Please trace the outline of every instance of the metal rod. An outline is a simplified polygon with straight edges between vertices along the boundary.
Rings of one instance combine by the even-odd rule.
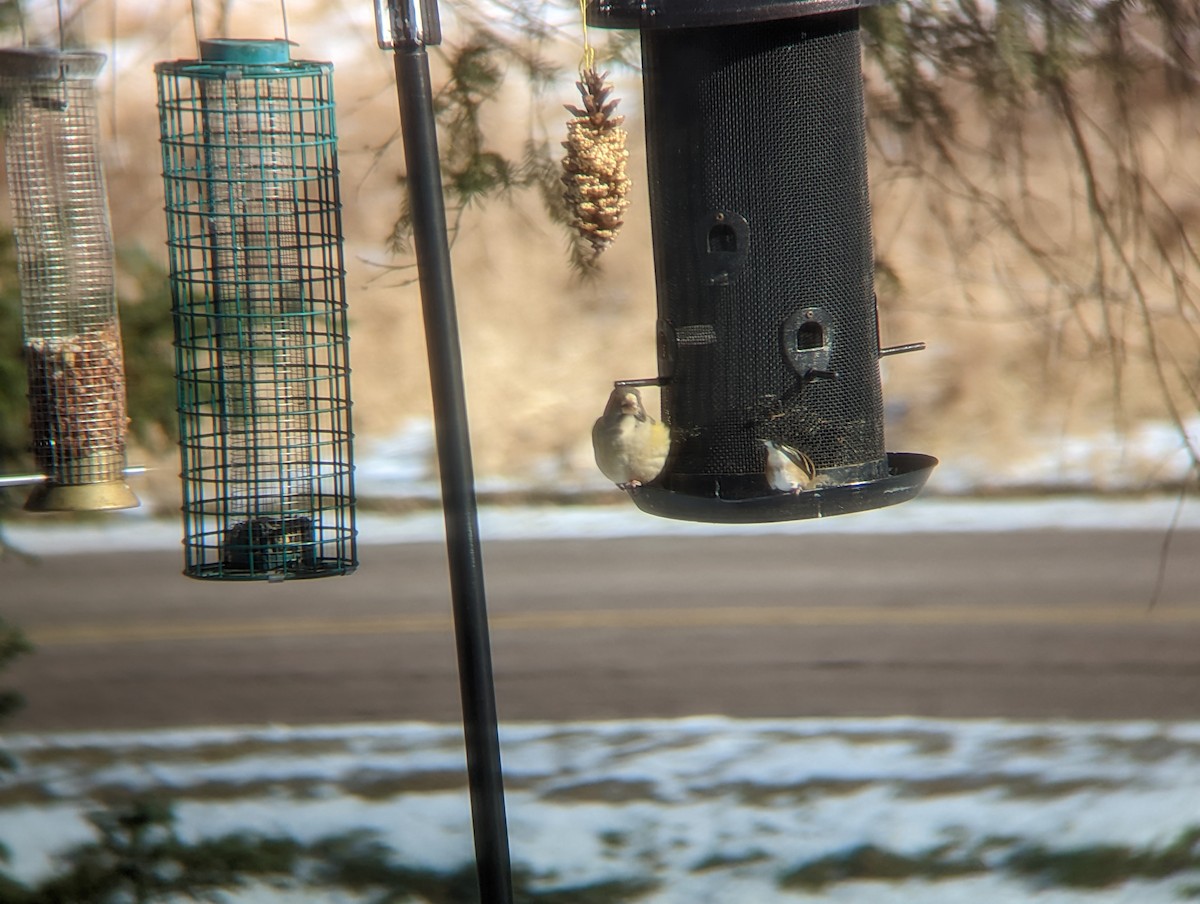
[[[625,386],[634,387],[665,386],[669,383],[669,378],[660,376],[659,377],[619,380],[614,381],[614,387],[623,387]]]
[[[878,357],[882,357],[925,350],[926,346],[926,342],[915,342],[878,349]]]
[[[48,478],[43,474],[28,474],[24,475],[0,475],[0,488],[5,487],[30,486],[45,483]],[[127,477],[145,474],[148,468],[144,466],[130,466],[123,469],[123,475]]]
[[[482,563],[462,367],[428,58],[423,44],[397,43],[394,55],[415,244],[428,351],[454,613],[479,888],[482,904],[511,904],[511,874]]]

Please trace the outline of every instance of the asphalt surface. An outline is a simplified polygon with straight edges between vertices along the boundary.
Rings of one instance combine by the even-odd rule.
[[[719,714],[756,717],[908,715],[1032,719],[1192,719],[1200,717],[1200,531],[1175,534],[1164,563],[1162,533],[1044,531],[1009,533],[672,538],[485,543],[484,551],[498,707],[504,721],[599,719]],[[414,544],[362,549],[362,566],[354,576],[273,585],[204,582],[182,577],[179,555],[161,552],[49,556],[35,563],[0,559],[0,616],[24,630],[38,647],[0,676],[0,685],[21,691],[28,705],[5,725],[8,730],[136,729],[174,726],[461,719],[457,666],[444,546]],[[1162,593],[1150,606],[1160,566],[1166,565]]]

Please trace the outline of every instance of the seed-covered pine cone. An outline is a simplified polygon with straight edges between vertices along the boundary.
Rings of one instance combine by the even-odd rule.
[[[581,80],[576,83],[583,100],[583,110],[568,104],[565,108],[575,117],[568,122],[567,140],[563,144],[567,152],[563,160],[565,198],[571,225],[590,247],[582,250],[581,263],[592,266],[600,254],[611,244],[623,222],[622,216],[629,204],[628,195],[631,183],[626,174],[628,155],[625,130],[621,126],[625,117],[612,114],[620,100],[607,100],[613,89],[605,80],[608,75],[589,68],[581,71]]]

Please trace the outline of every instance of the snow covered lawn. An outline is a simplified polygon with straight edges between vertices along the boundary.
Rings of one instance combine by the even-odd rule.
[[[792,902],[1017,902],[1143,904],[1200,898],[1200,723],[1032,723],[907,719],[740,720],[707,717],[677,720],[504,725],[502,739],[513,863],[530,890],[578,889],[579,901],[635,901],[657,904]],[[49,871],[53,853],[93,837],[85,815],[101,803],[151,791],[175,799],[179,833],[189,840],[246,830],[312,841],[351,830],[372,829],[405,867],[452,874],[473,859],[461,729],[454,725],[396,724],[10,736],[4,743],[22,762],[18,772],[0,782],[0,840],[10,848],[12,873],[28,882]],[[315,900],[258,887],[230,900],[261,902]]]

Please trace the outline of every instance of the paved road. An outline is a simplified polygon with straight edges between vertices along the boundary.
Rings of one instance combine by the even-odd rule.
[[[1153,610],[1147,609],[1160,561],[1161,533],[1046,532],[953,535],[688,538],[488,543],[485,548],[499,709],[502,720],[626,718],[718,713],[740,716],[919,715],[955,717],[1200,719],[1200,532],[1178,533],[1171,544],[1163,594]],[[211,584],[182,578],[176,554],[150,553],[49,557],[36,564],[0,560],[0,613],[29,632],[40,648],[0,678],[26,695],[28,707],[7,725],[15,731],[281,722],[308,723],[412,719],[456,722],[460,715],[444,550],[439,544],[364,548],[362,569],[348,577],[279,585]]]

